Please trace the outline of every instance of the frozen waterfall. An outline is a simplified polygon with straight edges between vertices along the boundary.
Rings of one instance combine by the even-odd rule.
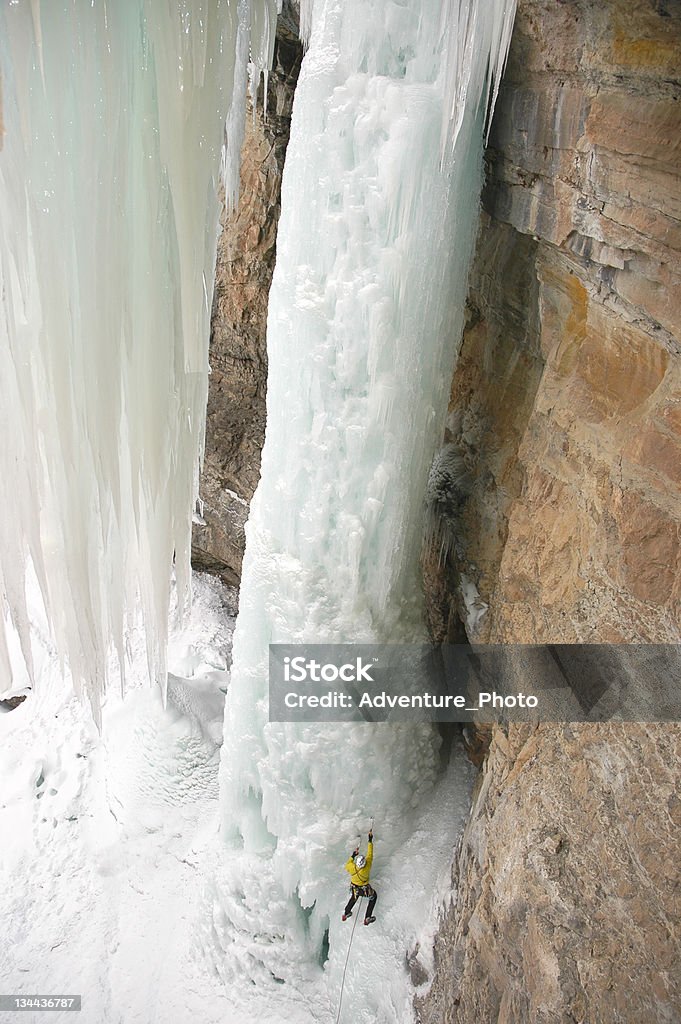
[[[270,60],[277,0],[127,0],[111,3],[82,0],[13,0],[0,6],[0,429],[4,440],[0,451],[0,601],[20,636],[26,660],[31,661],[25,594],[27,562],[32,562],[59,651],[97,709],[113,648],[123,673],[127,628],[141,606],[146,626],[150,675],[165,684],[169,593],[173,560],[183,607],[189,599],[189,544],[205,424],[209,326],[219,212],[217,181],[226,127],[225,179],[228,196],[237,190],[249,50],[260,69]],[[0,673],[10,675],[4,632],[0,628]]]
[[[463,323],[467,276],[477,223],[485,114],[509,44],[514,2],[318,0],[303,7],[303,22],[312,29],[297,89],[284,176],[276,268],[269,301],[267,429],[259,487],[251,505],[221,765],[223,828],[228,850],[212,923],[220,950],[217,968],[233,980],[250,979],[261,989],[300,977],[300,963],[314,963],[330,921],[331,975],[338,952],[339,874],[358,824],[376,814],[386,877],[437,778],[439,737],[432,726],[286,726],[267,722],[268,643],[276,642],[405,642],[424,638],[419,570],[425,488],[430,463],[442,436],[452,374]],[[401,927],[398,907],[391,926]],[[269,940],[253,942],[264,931]]]

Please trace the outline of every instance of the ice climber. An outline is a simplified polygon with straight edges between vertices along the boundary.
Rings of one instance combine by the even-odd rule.
[[[350,874],[351,888],[351,895],[341,919],[345,922],[352,914],[352,909],[358,898],[365,897],[369,899],[364,920],[365,926],[372,923],[377,919],[372,915],[377,899],[377,894],[375,890],[369,883],[370,872],[373,859],[373,833],[371,830],[368,834],[368,843],[366,856],[360,853],[359,845],[355,848],[345,865],[345,870]]]

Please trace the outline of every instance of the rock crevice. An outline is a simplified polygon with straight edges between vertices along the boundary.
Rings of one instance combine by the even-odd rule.
[[[303,51],[297,36],[297,6],[286,3],[278,21],[273,66],[268,76],[267,117],[263,114],[262,85],[256,111],[248,110],[242,155],[239,205],[234,212],[224,211],[218,249],[211,327],[210,358],[211,369],[207,414],[205,457],[200,488],[202,514],[193,531],[192,562],[195,568],[216,572],[230,585],[238,585],[245,542],[244,529],[250,500],[257,486],[265,427],[267,366],[266,341],[267,306],[276,253],[276,235],[280,209],[281,178],[288,141],[293,98]]]

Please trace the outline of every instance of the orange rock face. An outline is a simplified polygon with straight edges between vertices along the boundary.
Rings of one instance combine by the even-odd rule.
[[[681,393],[681,364],[673,353],[635,323],[624,321],[594,294],[587,276],[568,258],[548,252],[537,259],[540,312],[539,340],[544,367],[532,411],[514,457],[523,479],[519,494],[508,507],[505,543],[492,593],[487,626],[490,636],[502,640],[676,640],[681,617],[679,522],[681,505],[680,439],[675,414]]]
[[[680,640],[681,406],[681,100],[667,70],[670,40],[681,42],[681,11],[668,5],[568,3],[558,5],[526,0],[519,7],[508,70],[491,137],[483,214],[470,296],[470,317],[453,386],[447,441],[460,451],[473,478],[472,491],[457,529],[458,571],[474,583],[489,613],[476,619],[474,637],[494,641]],[[450,584],[450,636],[455,630],[453,619],[467,614]],[[440,586],[437,620],[447,620]]]

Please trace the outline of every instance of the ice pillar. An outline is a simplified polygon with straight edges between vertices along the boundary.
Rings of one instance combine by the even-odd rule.
[[[319,922],[329,910],[328,879],[336,874],[352,824],[373,812],[385,822],[408,814],[428,790],[436,773],[437,734],[429,725],[402,727],[274,725],[267,722],[267,659],[269,642],[402,642],[424,638],[419,567],[425,487],[430,463],[442,436],[452,373],[462,330],[467,277],[478,217],[484,125],[489,90],[503,64],[513,16],[514,3],[369,0],[319,0],[304,5],[304,23],[313,26],[296,93],[283,185],[276,266],[269,304],[267,429],[260,483],[251,507],[225,728],[221,782],[225,839],[242,856],[222,926],[235,943],[249,926],[240,887],[257,894],[255,915],[273,922],[286,904],[292,963],[297,934],[312,942],[319,938]],[[284,942],[262,947],[262,963],[276,960],[283,977]]]

